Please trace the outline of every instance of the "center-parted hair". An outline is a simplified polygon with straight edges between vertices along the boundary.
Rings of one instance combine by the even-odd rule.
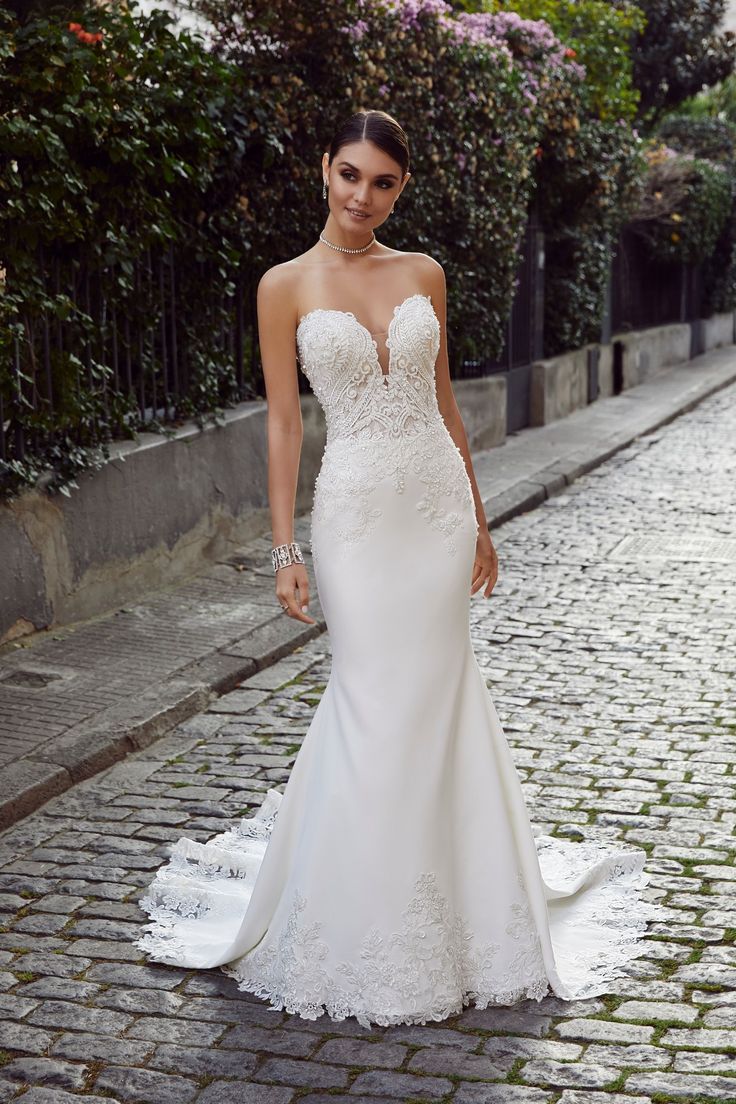
[[[369,109],[356,112],[348,118],[337,128],[329,147],[329,163],[330,165],[343,145],[368,139],[400,165],[402,176],[409,170],[410,158],[409,142],[406,133],[394,117],[381,109]]]

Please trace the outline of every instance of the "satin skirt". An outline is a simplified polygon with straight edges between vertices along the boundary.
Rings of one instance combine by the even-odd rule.
[[[332,671],[283,791],[268,789],[261,808],[203,844],[182,836],[139,902],[151,920],[136,945],[155,961],[204,969],[218,967],[241,989],[264,997],[272,1007],[313,1019],[325,1012],[337,1021],[353,1014],[365,1026],[439,1021],[469,1005],[509,1004],[551,993],[567,1000],[599,995],[647,946],[640,938],[656,911],[645,899],[644,850],[616,843],[575,843],[533,833],[516,768],[469,637],[470,587],[477,531],[470,484],[452,500],[428,511],[426,473],[403,469],[398,490],[394,470],[343,502],[360,524],[338,525],[340,457],[326,455],[316,493],[311,535],[317,588],[331,639]],[[446,463],[457,464],[460,454],[453,444]]]

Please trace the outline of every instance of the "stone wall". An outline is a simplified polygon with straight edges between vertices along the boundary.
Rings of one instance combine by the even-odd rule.
[[[614,362],[618,361],[621,391],[636,386],[660,371],[690,359],[693,351],[707,351],[734,341],[734,313],[728,312],[691,323],[675,324],[613,335],[609,345],[591,345],[534,363],[532,367],[530,406],[530,424],[540,426],[564,417],[589,403],[588,358],[590,352],[597,349],[599,357],[598,365],[599,397],[607,397],[615,392]]]
[[[245,540],[270,532],[267,490],[266,402],[245,403],[225,414],[224,424],[201,429],[189,424],[170,437],[143,433],[137,442],[116,443],[109,462],[99,471],[85,474],[69,497],[33,490],[0,507],[0,644],[43,628],[84,620],[133,600],[146,590],[178,581],[228,553]],[[691,328],[687,324],[615,336],[611,345],[599,347],[599,393],[602,398],[614,391],[614,350],[618,349],[622,387],[632,387],[654,373],[690,357]],[[531,423],[538,426],[564,417],[588,402],[588,347],[532,365]],[[486,378],[454,381],[453,387],[473,452],[501,445],[506,437],[507,383],[502,374]],[[296,501],[297,513],[309,511],[325,440],[324,416],[314,396],[305,394],[301,400],[304,434]],[[733,341],[733,314],[702,320],[699,338],[710,348]]]
[[[0,644],[46,627],[80,621],[133,600],[145,590],[181,580],[249,538],[270,532],[267,490],[266,402],[245,403],[225,415],[224,425],[200,429],[190,424],[171,437],[143,433],[137,442],[116,443],[109,462],[99,471],[84,474],[70,497],[31,491],[0,507]],[[455,393],[465,421],[472,449],[490,448],[505,438],[506,412],[505,379],[496,377],[456,382]],[[326,435],[323,413],[313,395],[301,399],[304,433],[296,502],[297,513],[309,511]]]

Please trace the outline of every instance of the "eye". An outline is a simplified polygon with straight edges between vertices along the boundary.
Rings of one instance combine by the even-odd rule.
[[[340,175],[346,178],[351,178],[355,175],[349,170],[342,170]],[[380,181],[378,186],[385,189],[391,187],[390,182],[386,181]]]

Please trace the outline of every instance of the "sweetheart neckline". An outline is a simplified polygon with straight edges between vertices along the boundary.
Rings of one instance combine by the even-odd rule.
[[[342,310],[334,308],[314,308],[300,317],[297,327],[297,331],[310,316],[319,313],[334,313],[346,315],[352,317],[358,326],[371,336],[375,333],[381,334],[390,332],[391,326],[398,313],[406,303],[415,298],[425,298],[431,304],[431,296],[423,293],[412,293],[393,308],[393,315],[389,322],[387,329],[376,331],[369,331],[357,317],[354,312]],[[434,314],[434,308],[432,308]]]
[[[424,293],[412,293],[393,308],[393,313],[386,330],[374,331],[378,334],[387,334],[386,344],[389,351],[389,363],[388,370],[384,372],[378,354],[378,347],[373,335],[356,316],[354,312],[330,308],[314,308],[300,317],[296,330],[297,336],[303,323],[311,316],[318,313],[334,313],[351,317],[359,328],[367,334],[373,346],[375,363],[381,375],[383,384],[388,386],[389,380],[393,373],[391,368],[392,350],[389,343],[392,327],[396,320],[400,310],[410,301],[417,298],[425,299],[429,304],[435,319],[439,322],[431,300],[431,296]]]

